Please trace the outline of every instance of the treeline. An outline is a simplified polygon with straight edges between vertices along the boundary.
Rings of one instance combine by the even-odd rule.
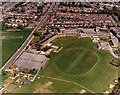
[[[72,2],[72,4],[69,2],[68,4],[63,2],[60,2],[61,7],[62,6],[75,7],[80,7],[80,8],[84,7],[88,8],[92,8],[92,6],[84,4],[75,4],[75,2]]]
[[[116,30],[115,32],[112,28],[110,31],[116,38],[117,36]]]
[[[113,14],[118,17],[118,18],[120,22],[120,12],[118,8],[117,7],[113,7],[112,10],[108,9],[107,8],[103,10],[100,10],[96,13],[105,14],[111,14],[109,15]]]
[[[104,10],[99,10],[96,12],[87,12],[83,11],[79,13],[93,14],[109,14],[109,15],[113,14],[118,17],[118,18],[120,22],[120,10],[116,7],[114,6],[111,10],[105,7]],[[75,3],[74,1],[71,5],[70,1],[68,4],[63,2],[60,2],[60,5],[63,6],[74,7],[78,7],[83,8],[81,7],[91,8],[91,6],[90,5],[82,4],[75,4]],[[61,9],[62,12],[69,12],[66,10],[62,11]],[[72,13],[75,11],[68,11]],[[80,12],[75,12],[78,13]]]
[[[35,75],[37,71],[34,69],[29,70],[27,69],[19,69],[20,72],[27,73]]]
[[[38,6],[37,9],[38,10],[37,13],[42,13],[43,11],[44,5],[40,5],[42,6]]]
[[[22,4],[25,2],[19,2],[19,3],[15,5],[15,8],[19,7],[18,6],[22,7]]]

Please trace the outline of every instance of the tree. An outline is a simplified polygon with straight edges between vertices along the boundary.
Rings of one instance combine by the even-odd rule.
[[[17,28],[19,29],[23,29],[23,25],[20,24],[19,23]]]
[[[37,47],[37,51],[40,51],[42,49],[39,47]]]
[[[115,37],[117,33],[116,34],[116,30],[115,32],[112,28],[110,31]]]
[[[26,50],[30,47],[28,45],[25,50]]]
[[[2,70],[2,75],[6,75],[7,72],[4,70]]]
[[[119,43],[120,41],[120,37],[118,37]]]
[[[9,69],[12,69],[12,67],[9,67]]]
[[[39,37],[40,35],[38,31],[36,29],[34,33],[33,34],[33,35]]]
[[[50,55],[48,55],[45,57],[50,58]]]
[[[36,72],[35,68],[31,70],[30,69],[28,73],[35,75],[36,73]]]
[[[22,7],[21,12],[25,12],[25,9],[23,8]]]

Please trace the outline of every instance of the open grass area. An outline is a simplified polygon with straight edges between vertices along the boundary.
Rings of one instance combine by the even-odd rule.
[[[26,29],[19,31],[9,32],[5,30],[7,29],[4,29],[2,33],[2,65],[4,65],[8,60],[16,51],[22,44],[28,36],[32,31],[32,29]]]
[[[113,79],[117,78],[118,73],[118,69],[110,64],[108,63],[114,58],[109,52],[109,51],[98,50],[97,48],[97,44],[91,42],[90,38],[80,38],[80,39],[76,37],[67,37],[65,38],[58,38],[52,42],[53,44],[58,46],[61,47],[62,45],[63,49],[58,54],[54,53],[51,53],[51,58],[48,63],[46,67],[42,70],[41,70],[39,74],[42,75],[58,78],[59,78],[76,82],[89,89],[97,93],[101,93],[107,90],[107,91],[111,91],[112,89],[109,88],[109,84],[112,83],[113,83]]]
[[[97,54],[89,50],[83,49],[85,48],[81,49],[79,48],[71,49],[72,48],[68,49],[64,52],[63,56],[57,60],[56,61],[56,65],[62,70],[68,73],[73,74],[80,74],[88,72],[96,63],[98,59],[97,55],[95,55]]]
[[[34,37],[31,42],[31,44],[35,43],[35,42],[40,40],[39,37],[34,36]]]
[[[64,93],[62,92],[67,93],[81,93],[81,92],[83,89],[83,88],[80,87],[74,84],[68,82],[58,81],[60,80],[55,80],[47,78],[40,77],[42,78],[38,79],[38,76],[33,83],[32,81],[29,85],[22,85],[22,87],[21,88],[17,87],[16,89],[11,92],[14,93]],[[84,90],[87,91],[84,93],[89,93],[89,91],[88,91],[84,89]]]
[[[83,89],[85,88],[87,94],[88,93],[90,94],[92,92],[98,93],[102,93],[105,91],[111,91],[113,90],[109,88],[109,86],[112,82],[113,85],[113,81],[116,77],[117,79],[118,71],[117,67],[114,66],[109,63],[110,61],[114,59],[114,58],[109,52],[109,51],[98,50],[97,48],[97,44],[91,42],[90,38],[85,38],[69,37],[66,37],[62,38],[58,38],[56,39],[52,42],[53,44],[64,48],[58,53],[54,53],[53,51],[50,55],[50,59],[44,69],[40,70],[39,75],[45,76],[45,77],[38,79],[37,79],[29,85],[25,85],[21,88],[18,88],[12,92],[17,93],[22,93],[22,92],[26,93],[30,93],[37,92],[42,93],[38,85],[40,85],[41,88],[43,84],[44,86],[45,84],[45,83],[50,81],[53,82],[52,86],[48,87],[47,90],[53,93],[78,93]],[[60,81],[61,79],[66,81],[61,81]],[[68,82],[67,81],[70,81],[70,83]]]

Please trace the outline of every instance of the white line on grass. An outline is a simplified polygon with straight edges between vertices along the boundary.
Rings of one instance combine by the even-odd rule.
[[[84,75],[89,73],[89,72],[93,70],[93,69],[98,63],[100,59],[99,55],[95,52],[94,52],[97,56],[98,59],[96,63],[88,72],[81,74],[79,75]]]
[[[40,75],[37,76],[48,78],[50,79],[62,81],[72,83],[83,88],[96,95],[98,95],[96,93],[91,90],[90,90],[87,88],[75,82],[74,82],[67,80],[60,79],[51,77]]]

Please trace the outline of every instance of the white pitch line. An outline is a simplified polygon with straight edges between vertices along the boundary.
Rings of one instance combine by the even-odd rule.
[[[70,81],[61,79],[51,77],[40,75],[37,76],[48,78],[61,81],[72,83],[83,88],[96,95],[98,95],[96,93],[91,90],[90,90],[87,88],[75,82]]]
[[[98,64],[100,59],[99,55],[95,52],[94,52],[96,55],[98,59],[94,66],[87,72],[83,74],[79,74],[82,75],[84,75],[89,73],[89,72],[93,70],[94,67]]]

